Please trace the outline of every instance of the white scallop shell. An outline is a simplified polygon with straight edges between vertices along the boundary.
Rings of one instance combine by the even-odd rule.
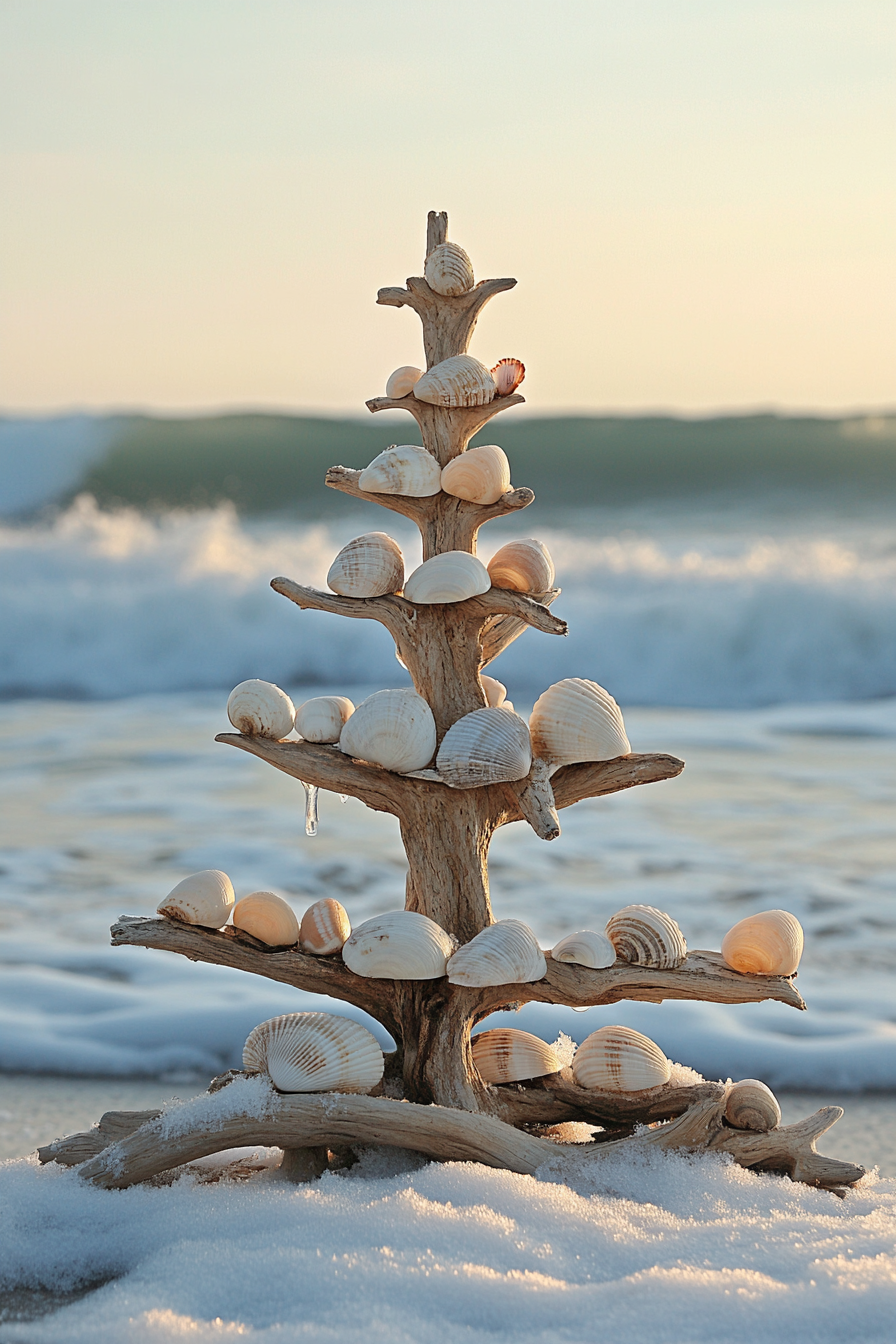
[[[592,1033],[578,1048],[573,1058],[572,1069],[575,1082],[581,1087],[623,1092],[636,1092],[653,1088],[668,1082],[671,1074],[670,1062],[655,1043],[637,1031],[619,1026],[605,1026]]]
[[[588,930],[568,935],[559,941],[552,950],[551,954],[554,961],[581,965],[594,969],[600,969],[612,966],[616,960],[616,951],[611,941],[603,934]]]
[[[308,907],[302,918],[299,935],[300,946],[303,951],[316,956],[326,956],[341,952],[343,946],[351,933],[351,925],[347,912],[341,904],[333,898],[325,898]]]
[[[555,575],[554,565],[547,549],[542,543],[534,539],[526,539],[507,543],[493,556],[487,567],[493,587],[504,589],[509,589],[526,593],[544,593],[552,587]]]
[[[730,1088],[726,1098],[725,1118],[734,1128],[759,1132],[767,1132],[777,1127],[781,1120],[781,1109],[772,1091],[761,1081],[754,1079],[745,1079],[736,1083]]]
[[[422,604],[432,604],[462,601],[488,591],[491,585],[486,568],[478,558],[464,551],[455,550],[441,553],[423,562],[408,578],[405,584],[404,595],[407,600]]]
[[[449,983],[473,987],[536,982],[545,976],[547,968],[546,961],[531,930],[519,920],[505,919],[486,928],[455,953],[448,963]]]
[[[259,679],[250,679],[237,685],[230,694],[227,705],[227,712],[231,723],[242,734],[281,740],[292,731],[295,717],[295,709],[289,696],[274,684]]]
[[[474,278],[473,268],[468,255],[463,248],[452,242],[445,242],[434,247],[425,260],[424,276],[431,289],[442,296],[457,297],[473,288]]]
[[[421,695],[411,689],[377,691],[360,704],[344,726],[338,746],[347,755],[399,772],[419,770],[427,766],[436,751],[436,726],[432,711]]]
[[[596,683],[578,678],[567,678],[549,687],[536,702],[529,723],[534,755],[556,767],[577,762],[609,760],[630,753],[631,748],[625,732],[621,711],[612,696]]]
[[[496,679],[480,672],[480,681],[490,707],[499,707],[505,703],[507,694],[506,687]]]
[[[557,1072],[563,1065],[553,1048],[539,1038],[525,1031],[509,1028],[496,1028],[480,1032],[471,1042],[473,1061],[483,1081],[490,1084],[500,1084],[536,1078]]]
[[[524,379],[526,370],[522,362],[515,358],[504,358],[490,370],[496,382],[498,396],[507,396],[514,392]]]
[[[440,362],[424,373],[414,386],[414,394],[417,399],[435,405],[450,407],[468,407],[488,404],[494,399],[496,387],[493,377],[484,364],[469,355],[457,355]]]
[[[769,910],[747,917],[736,924],[724,937],[720,951],[726,963],[733,969],[742,973],[789,976],[797,972],[803,949],[803,929],[794,915],[782,910]]]
[[[430,918],[412,911],[400,910],[372,918],[355,928],[342,949],[343,961],[354,973],[368,978],[406,980],[429,980],[441,978],[446,974],[447,961],[456,947],[455,940]]]
[[[381,1081],[384,1069],[383,1053],[373,1035],[365,1028],[351,1019],[321,1012],[283,1014],[260,1024],[250,1033],[243,1050],[243,1064],[246,1071],[253,1073],[266,1072],[277,1089],[284,1092],[310,1092],[333,1091],[348,1093],[368,1093]]]
[[[667,914],[653,907],[635,904],[625,907],[612,916],[606,927],[606,933],[620,959],[631,964],[661,969],[674,969],[681,965],[687,957],[687,944],[676,921]]]
[[[529,772],[532,760],[528,728],[524,720],[502,708],[487,707],[471,712],[455,722],[443,738],[436,759],[436,767],[444,782],[454,788],[466,789],[494,783],[507,782],[523,779]]]
[[[408,395],[413,389],[424,371],[414,366],[401,366],[392,373],[386,383],[386,396],[391,399],[400,399]]]
[[[294,946],[299,939],[299,924],[294,912],[289,904],[274,893],[267,891],[259,891],[242,898],[234,905],[232,915],[233,925],[269,946]]]
[[[409,497],[428,497],[440,493],[441,469],[435,458],[424,448],[412,445],[397,445],[384,450],[361,472],[358,482],[359,489],[369,493],[386,493]]]
[[[229,876],[218,870],[204,870],[189,876],[178,883],[158,907],[158,913],[172,920],[218,930],[224,926],[234,905],[234,891]]]
[[[342,595],[360,598],[369,598],[399,592],[404,581],[404,562],[400,547],[390,536],[380,532],[372,532],[353,539],[336,556],[328,573],[327,582],[331,590]]]
[[[441,488],[445,493],[467,501],[488,505],[495,503],[510,489],[511,483],[509,462],[503,450],[497,445],[485,445],[469,449],[452,459],[441,471]]]

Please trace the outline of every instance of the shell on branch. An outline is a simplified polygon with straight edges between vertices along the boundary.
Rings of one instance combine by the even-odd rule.
[[[463,452],[448,462],[441,472],[441,488],[445,493],[464,500],[484,505],[495,504],[511,487],[509,462],[502,448],[496,445],[483,445]]]
[[[358,482],[359,489],[369,493],[384,493],[417,498],[434,496],[440,492],[441,469],[435,458],[424,448],[413,445],[399,445],[388,448],[382,452],[361,472]]]
[[[802,954],[804,940],[802,927],[794,915],[784,910],[768,910],[745,918],[732,927],[723,939],[721,950],[723,958],[731,968],[742,973],[789,976],[797,971]]]
[[[484,364],[469,355],[456,355],[442,361],[424,373],[416,383],[413,390],[417,399],[434,405],[446,407],[469,407],[489,404],[495,397],[496,387],[491,374]]]
[[[489,707],[498,707],[503,705],[506,700],[507,692],[506,688],[499,680],[480,672],[480,679]]]
[[[493,587],[508,589],[525,593],[543,593],[552,587],[555,576],[553,561],[546,547],[534,538],[506,543],[492,558],[487,567]]]
[[[359,705],[344,727],[339,740],[340,751],[351,757],[372,763],[391,771],[406,772],[426,768],[435,753],[437,736],[434,716],[427,702],[413,689],[377,691]]]
[[[472,265],[468,255],[463,248],[452,242],[444,242],[436,246],[425,259],[424,277],[432,290],[439,295],[447,297],[457,297],[470,290],[474,283],[474,274]]]
[[[555,767],[581,762],[610,760],[630,753],[631,748],[625,732],[621,711],[612,696],[596,683],[578,678],[567,678],[549,687],[536,701],[529,723],[534,755]]]
[[[317,956],[329,956],[340,952],[351,933],[351,926],[348,914],[340,902],[332,898],[325,898],[316,902],[305,911],[300,925],[299,942],[302,951]]]
[[[532,761],[528,727],[522,718],[502,708],[487,707],[471,712],[455,722],[443,738],[436,760],[436,768],[445,783],[454,788],[463,789],[522,779],[529,773]]]
[[[497,395],[501,397],[511,395],[522,382],[525,376],[525,367],[521,361],[515,358],[503,358],[491,370],[497,389]]]
[[[449,983],[473,987],[535,982],[543,978],[547,969],[546,960],[531,930],[523,922],[513,919],[505,919],[488,926],[455,953],[448,963]]]
[[[354,712],[354,704],[349,698],[340,696],[323,696],[309,699],[300,706],[296,712],[295,729],[304,740],[313,743],[330,744],[338,742],[345,723]]]
[[[327,582],[332,591],[345,596],[360,598],[371,598],[399,592],[404,582],[404,560],[400,547],[391,537],[381,532],[371,532],[355,538],[342,548],[333,561],[327,576]]]
[[[268,891],[257,891],[242,898],[233,906],[232,919],[233,925],[269,946],[291,947],[297,943],[299,936],[299,923],[291,906],[276,894]]]
[[[731,1126],[737,1129],[765,1132],[775,1129],[781,1122],[781,1110],[774,1093],[761,1081],[754,1079],[746,1079],[733,1084],[726,1097],[725,1118]]]
[[[606,933],[620,959],[630,964],[660,969],[675,969],[683,963],[687,956],[687,944],[676,921],[664,912],[646,905],[629,905],[613,915],[606,925]]]
[[[203,870],[187,877],[177,884],[157,908],[158,913],[171,920],[217,930],[224,926],[234,905],[234,890],[229,876],[219,870]]]
[[[331,1091],[350,1093],[368,1093],[381,1081],[384,1069],[383,1053],[374,1036],[360,1024],[348,1018],[320,1012],[299,1012],[277,1016],[255,1027],[248,1037],[243,1050],[243,1066],[250,1073],[267,1073],[278,1091],[297,1093]]]
[[[465,551],[453,550],[436,555],[425,561],[407,578],[403,594],[407,600],[421,604],[437,604],[461,601],[488,591],[491,585],[487,570],[479,559]]]
[[[620,1026],[605,1026],[592,1033],[577,1049],[572,1062],[574,1080],[580,1087],[623,1092],[638,1092],[659,1086],[670,1080],[671,1064],[657,1045],[647,1037],[636,1031]]]
[[[400,399],[408,395],[413,389],[424,371],[414,366],[401,366],[392,373],[386,383],[386,397],[390,399]]]
[[[484,1082],[491,1084],[501,1084],[537,1078],[559,1071],[563,1065],[551,1046],[532,1034],[518,1029],[496,1028],[480,1032],[471,1042],[473,1062]]]
[[[342,950],[343,961],[355,974],[374,979],[417,980],[432,980],[445,976],[448,959],[456,948],[456,941],[435,922],[424,915],[412,911],[400,910],[371,918],[355,928]]]
[[[603,934],[593,931],[587,930],[570,934],[559,941],[552,950],[551,956],[554,961],[581,965],[594,969],[603,969],[615,964],[617,954],[612,942]]]
[[[295,709],[289,696],[274,684],[258,679],[249,679],[237,685],[230,694],[227,704],[227,713],[231,723],[241,733],[247,736],[258,736],[279,740],[284,738],[294,729]]]

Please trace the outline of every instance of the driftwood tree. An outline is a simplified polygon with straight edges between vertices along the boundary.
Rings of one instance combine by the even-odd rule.
[[[207,1105],[163,1125],[153,1113],[111,1114],[95,1130],[41,1149],[42,1159],[84,1164],[83,1175],[101,1185],[124,1185],[233,1144],[270,1143],[286,1149],[285,1167],[296,1180],[323,1170],[329,1150],[364,1141],[412,1147],[435,1157],[473,1159],[528,1173],[558,1153],[548,1129],[571,1119],[601,1126],[599,1140],[575,1149],[581,1161],[591,1161],[622,1143],[645,1142],[665,1147],[727,1151],[746,1166],[787,1171],[797,1179],[835,1188],[858,1180],[863,1168],[818,1156],[814,1142],[842,1113],[832,1107],[800,1125],[761,1134],[732,1130],[723,1121],[727,1085],[668,1086],[631,1095],[577,1088],[568,1070],[528,1084],[488,1086],[475,1069],[470,1044],[472,1028],[494,1011],[534,1001],[581,1007],[631,1000],[695,999],[734,1004],[773,998],[799,1009],[806,1007],[790,978],[738,975],[714,952],[694,952],[677,970],[656,970],[620,963],[603,971],[547,960],[547,974],[539,982],[472,989],[437,981],[388,981],[358,977],[337,957],[312,957],[295,948],[272,950],[232,927],[216,932],[169,922],[123,917],[112,929],[112,943],[164,949],[198,960],[237,968],[351,1003],[375,1017],[397,1042],[388,1062],[384,1096],[365,1098],[269,1096],[260,1111],[243,1088],[224,1087],[235,1075],[226,1075],[212,1087],[221,1094],[219,1123],[209,1126]],[[492,922],[488,880],[488,849],[497,828],[523,819],[546,842],[560,835],[558,811],[580,801],[677,776],[684,764],[670,755],[630,755],[606,762],[568,765],[552,775],[539,759],[520,782],[467,789],[449,789],[432,770],[405,777],[348,757],[334,747],[222,733],[217,740],[251,753],[307,785],[352,796],[398,818],[408,863],[406,908],[426,915],[465,943]],[[567,625],[549,610],[559,590],[526,594],[493,588],[479,597],[444,605],[417,605],[398,594],[370,599],[343,597],[276,577],[271,586],[301,608],[378,621],[388,630],[416,688],[433,710],[439,739],[458,718],[487,704],[479,673],[528,627],[547,635],[564,635]],[[425,559],[454,549],[475,553],[478,530],[489,520],[527,508],[535,496],[530,489],[513,489],[485,507],[442,493],[424,499],[362,492],[358,472],[338,465],[327,472],[327,486],[409,516],[420,528]],[[481,309],[491,297],[516,285],[513,279],[484,280],[460,297],[441,297],[421,278],[410,278],[406,287],[380,290],[379,304],[412,307],[421,319],[427,367],[466,351]],[[496,415],[524,400],[520,395],[499,396],[484,406],[454,408],[429,405],[410,394],[399,400],[377,398],[367,403],[371,412],[399,408],[416,418],[424,446],[443,467],[464,451],[474,434]],[[430,213],[426,255],[447,237],[446,215]],[[644,1135],[631,1137],[635,1126],[670,1121]]]

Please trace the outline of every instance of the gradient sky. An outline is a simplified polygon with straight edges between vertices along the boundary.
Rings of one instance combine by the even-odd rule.
[[[0,407],[9,411],[94,407],[170,409],[252,405],[359,413],[395,365],[422,362],[417,318],[374,303],[377,288],[421,272],[427,208],[448,209],[450,235],[470,252],[477,276],[516,275],[520,284],[485,310],[471,350],[487,362],[517,354],[530,371],[523,389],[533,409],[873,408],[896,404],[894,321],[894,21],[891,0],[572,0],[541,1],[277,0],[0,0],[0,268]]]

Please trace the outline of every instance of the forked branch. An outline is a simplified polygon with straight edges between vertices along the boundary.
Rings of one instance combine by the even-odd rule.
[[[464,450],[472,437],[494,417],[505,409],[524,403],[525,398],[517,393],[502,397],[496,397],[489,403],[479,406],[449,408],[436,406],[419,400],[411,393],[400,399],[381,397],[368,400],[366,404],[371,413],[394,409],[407,410],[417,421],[426,447],[436,458],[442,467]]]
[[[428,368],[452,356],[466,352],[480,313],[489,300],[497,294],[514,288],[518,282],[513,278],[495,278],[481,281],[466,293],[452,298],[436,294],[422,277],[409,277],[405,287],[385,287],[378,291],[377,304],[396,307],[408,306],[413,309],[421,319],[424,347]]]

